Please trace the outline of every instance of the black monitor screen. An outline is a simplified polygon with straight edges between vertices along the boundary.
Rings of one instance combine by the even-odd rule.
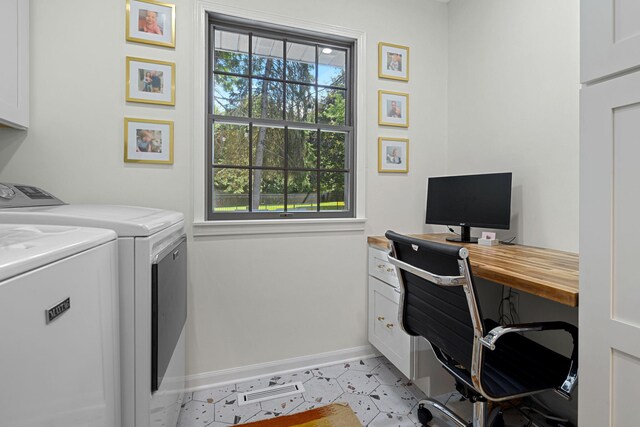
[[[455,225],[502,229],[508,229],[510,225],[510,214],[512,173],[502,173],[458,176],[432,177],[428,179],[428,185],[426,215],[426,224]]]

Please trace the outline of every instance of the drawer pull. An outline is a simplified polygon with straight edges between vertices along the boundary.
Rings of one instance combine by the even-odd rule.
[[[378,264],[377,267],[381,269],[382,269],[386,266],[383,264]]]
[[[385,270],[388,272],[393,272],[394,270],[393,268],[389,267]]]
[[[394,324],[392,323],[388,323],[386,326],[387,328],[392,329],[394,326]]]
[[[384,321],[385,318],[382,316],[378,316],[377,319],[379,321]]]

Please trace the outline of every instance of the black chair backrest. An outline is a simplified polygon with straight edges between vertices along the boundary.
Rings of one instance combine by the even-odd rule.
[[[400,268],[400,277],[403,288],[402,315],[400,321],[405,331],[410,334],[423,336],[433,345],[462,365],[467,369],[471,368],[474,329],[466,295],[462,286],[440,286]],[[417,239],[388,231],[385,235],[392,243],[396,259],[433,274],[444,276],[461,276],[458,261],[460,261],[459,251],[461,247]],[[468,284],[473,288],[473,282]]]

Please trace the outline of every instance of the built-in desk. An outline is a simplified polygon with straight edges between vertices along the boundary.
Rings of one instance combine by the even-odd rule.
[[[477,244],[463,244],[469,251],[469,258],[473,275],[488,280],[573,307],[578,306],[578,282],[579,278],[578,267],[578,255],[573,253],[555,250],[519,245],[482,246]],[[455,244],[444,239],[455,236],[448,234],[413,234],[412,237],[445,243]],[[383,236],[370,236],[368,240],[369,245],[380,249],[387,250],[388,240]]]
[[[368,341],[403,373],[414,381],[427,395],[432,396],[451,391],[451,377],[442,369],[425,340],[409,336],[399,326],[398,318],[400,299],[400,289],[395,267],[387,260],[388,240],[382,236],[373,236],[368,238],[369,247],[368,262]],[[469,258],[473,275],[497,283],[573,307],[578,306],[578,255],[568,252],[518,245],[481,246],[477,244],[465,244],[469,251]],[[444,240],[451,234],[414,234],[413,237],[450,244],[455,244]]]

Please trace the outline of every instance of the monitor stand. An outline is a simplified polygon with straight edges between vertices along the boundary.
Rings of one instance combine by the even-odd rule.
[[[470,227],[468,226],[461,226],[461,233],[460,237],[452,238],[446,238],[447,241],[463,243],[477,243],[479,238],[471,237],[470,232]]]

